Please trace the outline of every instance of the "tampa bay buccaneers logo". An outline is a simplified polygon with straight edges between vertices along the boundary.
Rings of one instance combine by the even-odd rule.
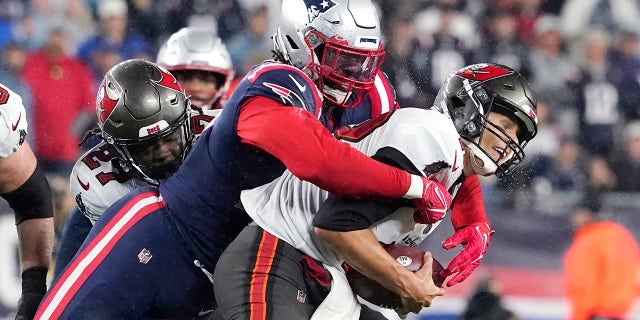
[[[513,72],[496,65],[482,64],[476,64],[469,67],[463,69],[457,72],[457,75],[463,78],[476,81],[483,81],[507,75]]]
[[[308,18],[308,22],[310,23],[318,17],[319,15],[328,11],[340,3],[332,0],[304,0],[307,8]]]
[[[178,91],[182,91],[182,89],[178,83],[178,82],[175,77],[164,68],[160,66],[157,67],[160,71],[161,75],[161,79],[158,81],[153,81],[155,82],[159,85],[164,87]]]
[[[109,117],[112,113],[116,106],[121,96],[122,89],[116,86],[115,82],[105,80],[101,84],[98,90],[97,98],[96,102],[97,108],[97,116],[101,123],[104,123]]]

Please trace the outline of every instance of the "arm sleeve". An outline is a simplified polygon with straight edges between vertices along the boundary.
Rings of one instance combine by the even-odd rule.
[[[408,192],[411,182],[410,174],[406,172],[371,159],[346,143],[340,142],[307,111],[300,108],[289,107],[265,97],[253,97],[242,106],[237,125],[237,133],[243,143],[250,144],[267,152],[279,159],[294,175],[336,195],[348,195],[372,197],[401,198]]]
[[[411,202],[405,199],[379,199],[375,201],[359,199],[353,197],[329,195],[328,199],[322,204],[319,210],[314,216],[313,225],[319,228],[332,231],[345,232],[365,229],[396,211],[399,207],[412,206]],[[412,172],[417,170],[403,154],[395,149],[389,148],[384,148],[379,150],[373,158],[389,165],[402,168]]]
[[[33,173],[24,184],[22,184],[19,188],[12,192],[0,195],[9,203],[15,214],[15,224],[17,225],[26,220],[32,219],[47,218],[53,217],[53,204],[51,190],[43,170],[38,164]]]
[[[482,196],[481,186],[477,175],[473,175],[466,178],[463,182],[454,199],[451,214],[451,219],[453,227],[457,230],[475,222],[484,222],[489,223],[486,212]]]

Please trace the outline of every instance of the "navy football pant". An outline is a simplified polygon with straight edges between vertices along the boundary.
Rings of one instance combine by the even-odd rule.
[[[54,279],[55,281],[74,256],[91,230],[92,225],[89,219],[82,214],[80,210],[77,207],[69,216],[62,234],[59,240],[55,260]]]
[[[76,255],[47,293],[34,319],[193,319],[199,315],[208,314],[213,307],[213,286],[201,269],[197,267],[167,216],[167,210],[164,202],[155,188],[146,187],[135,190],[115,203],[96,224]]]

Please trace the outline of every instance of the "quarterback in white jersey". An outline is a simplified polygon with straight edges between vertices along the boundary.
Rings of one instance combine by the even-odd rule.
[[[94,224],[107,208],[124,195],[138,187],[148,185],[149,181],[138,177],[130,172],[126,172],[119,160],[120,156],[111,144],[103,141],[84,154],[74,165],[70,178],[70,187],[81,212]],[[198,109],[189,110],[190,121],[193,132],[196,139],[208,124],[220,113],[223,109]]]
[[[355,148],[369,156],[382,156],[381,150],[394,150],[405,156],[413,168],[419,168],[427,177],[440,183],[454,196],[462,177],[463,150],[459,142],[459,136],[452,122],[444,115],[438,111],[412,108],[402,108],[384,117],[375,118],[362,127],[343,128],[336,133],[337,137],[348,142]],[[243,206],[252,219],[266,231],[285,241],[304,253],[325,264],[340,267],[343,261],[329,245],[313,232],[313,219],[329,196],[329,193],[310,183],[302,181],[287,171],[281,177],[268,184],[254,189],[243,191],[241,197]],[[371,227],[379,241],[387,244],[398,243],[414,246],[421,242],[441,220],[433,224],[418,224],[413,220],[414,207],[408,205],[399,207],[394,213],[383,218]],[[383,157],[390,158],[396,156],[389,153]]]
[[[314,311],[310,319],[358,319],[361,309],[349,287],[342,266],[344,262],[403,297],[404,306],[399,313],[417,312],[423,307],[430,306],[434,298],[445,293],[431,280],[431,257],[425,254],[426,264],[414,273],[398,266],[380,243],[416,246],[442,221],[427,220],[408,202],[401,200],[370,200],[330,194],[287,173],[266,185],[243,191],[241,198],[244,208],[256,223],[247,227],[224,252],[214,272],[214,287],[220,313],[229,319],[241,315],[268,314],[276,318],[308,318],[310,310]],[[536,100],[526,80],[514,70],[505,66],[492,64],[479,64],[466,67],[448,77],[431,110],[405,108],[358,125],[337,130],[335,136],[375,159],[423,176],[445,187],[437,190],[453,195],[453,209],[464,207],[469,189],[464,189],[463,180],[474,175],[508,174],[524,157],[523,147],[535,136],[537,129]],[[475,221],[455,229],[456,233],[442,243],[446,250],[461,244],[479,247],[471,268],[464,270],[450,267],[459,257],[454,258],[442,276],[447,277],[444,285],[451,285],[451,279],[464,272],[470,273],[481,261],[493,232],[487,221]],[[321,296],[310,283],[307,275],[299,270],[309,270],[316,283],[330,283],[331,291]],[[330,276],[325,275],[310,263],[307,256],[324,265]]]

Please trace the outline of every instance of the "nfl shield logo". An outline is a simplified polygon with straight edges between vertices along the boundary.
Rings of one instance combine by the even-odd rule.
[[[140,263],[147,264],[152,257],[153,257],[150,252],[150,251],[145,248],[144,247],[138,255],[138,258]]]
[[[306,295],[303,291],[299,290],[297,292],[297,301],[300,303],[305,303],[306,299]]]

